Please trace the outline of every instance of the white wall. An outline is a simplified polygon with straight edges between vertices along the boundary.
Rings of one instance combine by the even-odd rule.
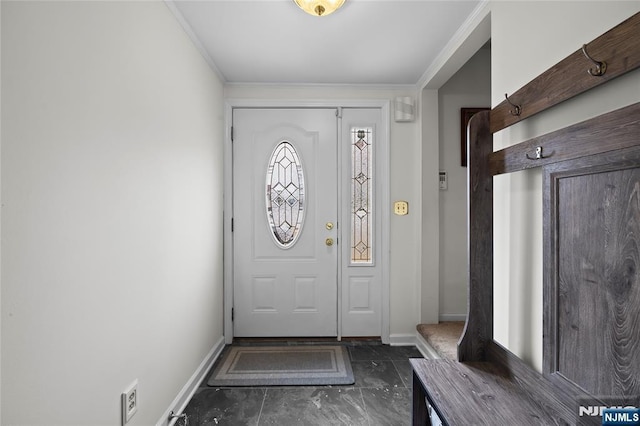
[[[471,59],[438,90],[440,142],[439,157],[440,171],[447,171],[448,189],[439,192],[440,225],[439,252],[439,283],[440,287],[439,298],[439,316],[441,320],[457,320],[465,318],[467,310],[468,247],[467,230],[467,168],[461,166],[460,159],[461,132],[460,125],[460,108],[491,107],[491,52],[489,48],[482,48]]]
[[[2,1],[2,161],[1,165],[2,229],[2,331],[2,425],[120,425],[120,394],[134,379],[138,379],[139,410],[130,425],[149,425],[163,420],[167,409],[222,337],[222,169],[223,112],[222,85],[193,46],[163,2],[15,2]]]
[[[0,263],[0,424],[2,420],[2,367],[1,369],[2,361],[2,341],[1,337],[2,323],[2,294],[1,279],[2,273],[1,260]],[[0,5],[0,47],[2,44],[2,8]],[[2,210],[0,207],[0,260],[1,258],[1,236]],[[0,83],[2,79],[2,56],[0,53]],[[0,104],[0,136],[2,133],[2,126],[1,101]],[[1,187],[1,153],[0,155],[0,189]],[[2,98],[2,84],[0,84],[0,101]],[[0,153],[1,151],[1,135],[0,137]]]
[[[495,235],[494,260],[494,337],[540,371],[542,367],[542,194],[541,171],[535,170],[496,177],[494,181],[494,231]],[[509,2],[497,1],[492,3],[492,107],[502,102],[505,93],[512,93],[553,65],[640,10],[640,3],[636,1],[553,1],[545,2],[527,1]],[[620,107],[640,101],[640,69],[621,77],[494,135],[494,148],[499,149]]]
[[[448,238],[440,229],[440,194],[438,182],[438,174],[440,167],[440,152],[441,146],[440,128],[442,123],[439,93],[439,89],[449,81],[490,39],[491,25],[490,7],[488,2],[482,2],[478,6],[443,49],[419,82],[421,89],[421,162],[422,200],[421,271],[421,281],[420,298],[421,302],[420,323],[437,323],[440,319],[440,286],[441,281],[440,260],[441,251],[440,238]],[[460,267],[467,270],[466,260]]]
[[[390,332],[392,340],[413,339],[416,325],[419,321],[420,243],[419,235],[421,211],[420,179],[421,167],[420,163],[419,122],[395,123],[392,118],[390,129],[391,138],[390,143],[391,156],[390,161],[391,178],[390,191],[391,200],[407,200],[410,205],[408,216],[391,215],[390,234]],[[226,85],[225,98],[232,99],[292,100],[348,100],[387,99],[391,101],[397,96],[416,96],[415,88],[395,89],[356,87],[297,86]],[[393,102],[390,112],[393,118]]]
[[[439,165],[439,118],[438,89],[424,89],[421,94],[421,152],[421,193],[422,197],[421,240],[420,250],[421,254],[421,265],[420,314],[419,323],[438,323],[439,317],[439,276],[440,253],[439,234],[440,217],[438,179]]]

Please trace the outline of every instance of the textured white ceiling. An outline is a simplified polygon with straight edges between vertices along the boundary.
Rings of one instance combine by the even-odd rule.
[[[481,0],[347,0],[342,8],[329,16],[320,18],[309,15],[300,10],[292,0],[168,0],[169,4],[183,24],[227,82],[238,83],[348,84],[382,85],[416,84],[441,50],[476,7]]]

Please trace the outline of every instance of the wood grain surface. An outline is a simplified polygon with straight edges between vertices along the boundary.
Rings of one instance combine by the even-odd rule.
[[[567,405],[565,399],[557,394],[557,389],[541,375],[536,373],[524,380],[515,379],[510,371],[496,363],[488,362],[474,362],[462,363],[450,360],[435,360],[411,359],[415,380],[420,386],[433,407],[449,426],[460,425],[516,425],[520,426],[561,425],[575,425],[577,413],[574,407]]]
[[[458,347],[458,361],[481,361],[485,359],[486,347],[493,339],[493,180],[488,165],[487,158],[493,149],[493,138],[489,130],[489,111],[483,111],[475,114],[470,121],[468,131],[468,163],[469,253],[468,312],[466,325]]]
[[[505,100],[491,110],[491,132],[494,133],[553,106],[626,73],[640,67],[640,13],[637,13],[617,26],[587,44],[587,52],[593,59],[606,62],[607,66],[605,74],[599,77],[590,75],[587,70],[594,68],[594,64],[582,53],[582,46],[578,46],[576,51],[555,65],[509,96],[511,102],[521,107],[521,114],[517,116],[512,115],[509,111],[515,109]]]
[[[550,262],[550,272],[545,278],[545,304],[553,308],[545,313],[545,322],[549,324],[545,344],[545,372],[557,373],[594,395],[621,396],[640,395],[640,148],[636,147],[605,155],[590,157],[560,164],[546,171],[545,180],[550,192],[548,204],[549,231],[546,259]]]
[[[534,138],[501,150],[491,153],[489,158],[491,174],[496,175],[543,166],[554,163],[620,149],[636,145],[640,134],[640,103],[636,103],[542,136]],[[535,156],[536,147],[542,147],[542,153],[545,158],[537,160],[526,158]]]

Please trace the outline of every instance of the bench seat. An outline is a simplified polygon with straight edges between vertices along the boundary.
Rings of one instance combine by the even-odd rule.
[[[494,362],[460,362],[446,359],[436,360],[412,359],[414,396],[413,403],[413,425],[421,425],[430,424],[428,402],[444,425],[517,425],[521,426],[558,425],[575,425],[577,420],[577,409],[558,388],[540,374],[532,370],[525,378],[515,375],[506,367]]]

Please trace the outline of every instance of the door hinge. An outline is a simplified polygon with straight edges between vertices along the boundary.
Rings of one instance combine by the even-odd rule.
[[[234,218],[231,218],[231,232],[234,232]]]
[[[232,308],[231,313],[231,321],[234,321],[234,308]]]
[[[235,127],[231,126],[230,131],[230,136],[232,143],[234,140],[234,128]]]

